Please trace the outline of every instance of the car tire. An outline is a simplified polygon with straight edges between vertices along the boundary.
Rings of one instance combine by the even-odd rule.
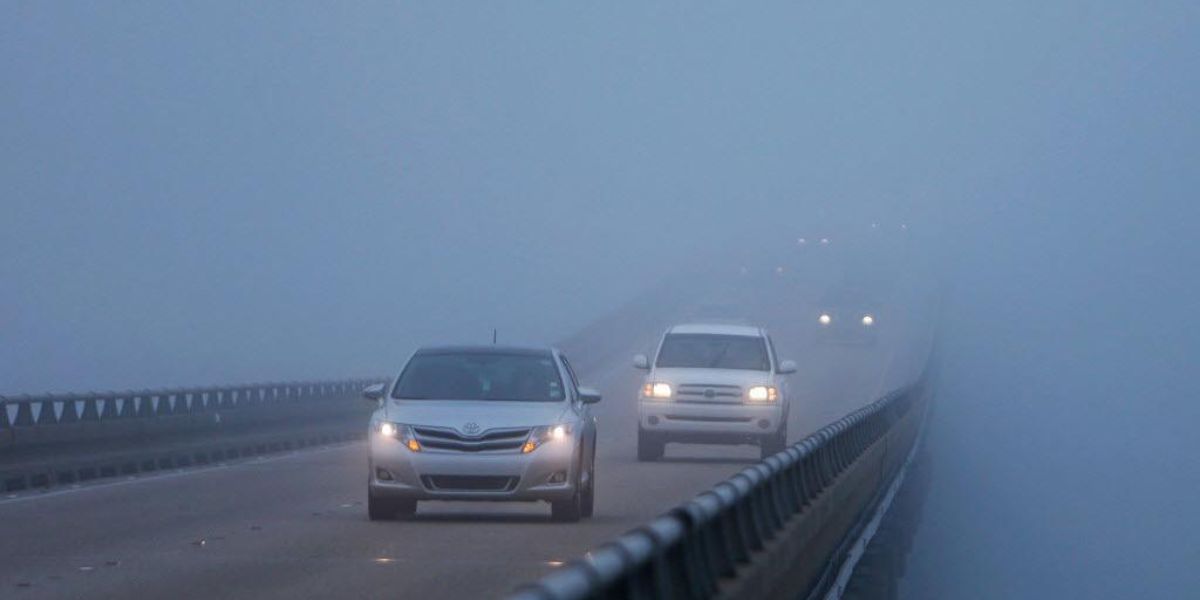
[[[582,495],[581,491],[577,486],[574,494],[567,500],[551,502],[551,520],[558,522],[577,522],[581,519],[582,513]]]
[[[395,501],[395,513],[398,518],[406,520],[415,517],[417,509],[417,500],[413,499],[400,499]]]
[[[367,507],[369,520],[374,521],[394,520],[397,516],[398,508],[394,500],[379,498],[368,492]]]
[[[763,438],[760,442],[760,458],[765,459],[781,452],[786,448],[787,436],[786,426],[782,426],[776,434]]]
[[[594,451],[589,471],[588,484],[581,497],[580,504],[580,513],[582,517],[589,518],[593,516],[595,499],[596,478]]]
[[[665,449],[665,442],[660,438],[644,432],[639,428],[637,443],[637,457],[640,462],[646,462],[657,461],[663,457]]]

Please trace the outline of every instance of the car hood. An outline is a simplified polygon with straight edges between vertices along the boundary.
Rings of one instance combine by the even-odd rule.
[[[475,423],[483,430],[495,428],[522,427],[560,423],[568,409],[566,402],[481,401],[467,400],[393,400],[387,403],[386,418],[391,421],[404,424],[453,428],[461,432],[465,423]]]
[[[763,371],[728,369],[663,368],[657,368],[650,374],[650,379],[656,382],[663,382],[676,385],[685,384],[708,385],[736,385],[742,387],[748,387],[756,385],[766,385],[771,383],[771,373]]]

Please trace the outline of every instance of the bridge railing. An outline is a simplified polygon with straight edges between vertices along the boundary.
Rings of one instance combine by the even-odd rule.
[[[62,441],[84,430],[95,433],[108,429],[117,430],[123,425],[162,423],[185,420],[191,417],[210,418],[216,414],[261,407],[265,408],[335,398],[344,398],[381,379],[344,379],[338,380],[262,383],[207,387],[174,388],[62,394],[26,395],[0,398],[0,438],[22,439],[26,437],[40,441]]]
[[[928,393],[923,377],[918,383],[897,390],[827,426],[777,454],[747,468],[660,517],[621,536],[514,593],[514,600],[697,598],[785,598],[812,597],[830,586],[848,538],[905,462],[923,420]]]

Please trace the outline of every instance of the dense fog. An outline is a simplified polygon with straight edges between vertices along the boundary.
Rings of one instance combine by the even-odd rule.
[[[1200,417],[1191,380],[1200,343],[1196,189],[1200,186],[1200,9],[1192,2],[1060,2],[720,5],[617,3],[591,6],[524,4],[145,3],[136,5],[7,2],[0,12],[0,394],[387,374],[420,342],[503,340],[552,343],[653,286],[658,279],[725,253],[767,253],[804,231],[904,222],[944,284],[940,389],[929,434],[936,474],[903,588],[907,597],[1186,597],[1200,590],[1199,444],[1191,430]]]

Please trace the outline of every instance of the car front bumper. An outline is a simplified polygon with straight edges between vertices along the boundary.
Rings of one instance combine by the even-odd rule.
[[[429,500],[544,501],[566,500],[574,495],[578,478],[577,438],[548,442],[527,454],[516,452],[462,452],[439,450],[410,451],[396,440],[372,433],[370,442],[369,479],[369,492],[377,497]]]

